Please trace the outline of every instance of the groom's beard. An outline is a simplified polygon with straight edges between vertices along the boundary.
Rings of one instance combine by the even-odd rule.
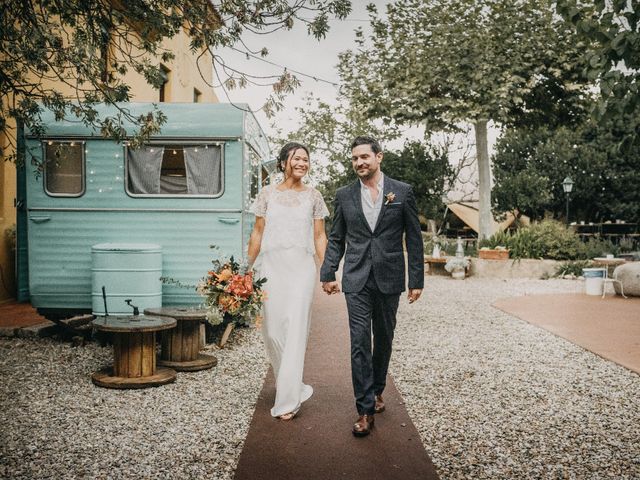
[[[356,174],[359,178],[363,180],[367,180],[372,178],[376,175],[377,171],[378,170],[373,170],[370,168],[365,169],[361,170],[354,168],[354,170]]]

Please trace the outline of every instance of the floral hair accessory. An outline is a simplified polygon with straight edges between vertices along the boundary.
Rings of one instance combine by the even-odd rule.
[[[391,192],[388,192],[385,196],[386,200],[385,205],[387,205],[395,200],[396,196],[395,193]]]

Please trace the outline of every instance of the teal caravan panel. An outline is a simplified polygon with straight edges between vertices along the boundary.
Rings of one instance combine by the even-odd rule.
[[[97,315],[130,315],[134,313],[133,306],[138,307],[140,313],[149,308],[158,308],[162,306],[162,251],[160,246],[154,244],[105,243],[92,246],[91,252],[92,258],[92,314]]]
[[[59,312],[94,311],[96,289],[92,290],[92,246],[107,243],[128,243],[157,244],[162,250],[161,275],[175,281],[162,283],[162,304],[166,306],[198,306],[202,300],[195,291],[195,285],[207,274],[215,254],[209,247],[216,244],[222,254],[242,258],[246,253],[246,244],[255,218],[248,210],[252,195],[250,177],[257,153],[259,163],[268,160],[268,146],[265,136],[252,115],[230,105],[214,104],[159,104],[169,120],[160,133],[151,139],[150,144],[221,145],[222,153],[223,190],[219,196],[134,196],[126,193],[126,146],[98,136],[82,123],[55,122],[53,116],[46,117],[48,128],[46,138],[36,138],[26,133],[25,145],[36,161],[42,160],[46,143],[50,141],[77,142],[84,146],[84,190],[80,196],[49,196],[45,190],[43,177],[28,169],[26,173],[27,211],[28,272],[31,303],[42,312],[57,316]],[[137,115],[152,110],[152,104],[123,104]],[[100,107],[101,116],[116,114],[115,108]],[[136,286],[130,286],[131,296],[135,294]],[[251,159],[246,153],[250,151],[255,152]]]

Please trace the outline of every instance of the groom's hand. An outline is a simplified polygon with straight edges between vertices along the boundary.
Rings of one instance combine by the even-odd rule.
[[[408,294],[408,299],[409,303],[413,303],[418,300],[421,295],[422,291],[422,289],[409,289]]]
[[[338,283],[337,281],[333,281],[331,282],[322,282],[322,287],[325,292],[329,295],[340,292],[340,288]]]

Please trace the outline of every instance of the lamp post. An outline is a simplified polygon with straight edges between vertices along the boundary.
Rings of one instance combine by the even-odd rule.
[[[569,224],[569,206],[570,194],[572,191],[574,183],[572,179],[571,178],[567,176],[562,183],[564,193],[565,191],[566,197],[566,221],[567,227]]]

